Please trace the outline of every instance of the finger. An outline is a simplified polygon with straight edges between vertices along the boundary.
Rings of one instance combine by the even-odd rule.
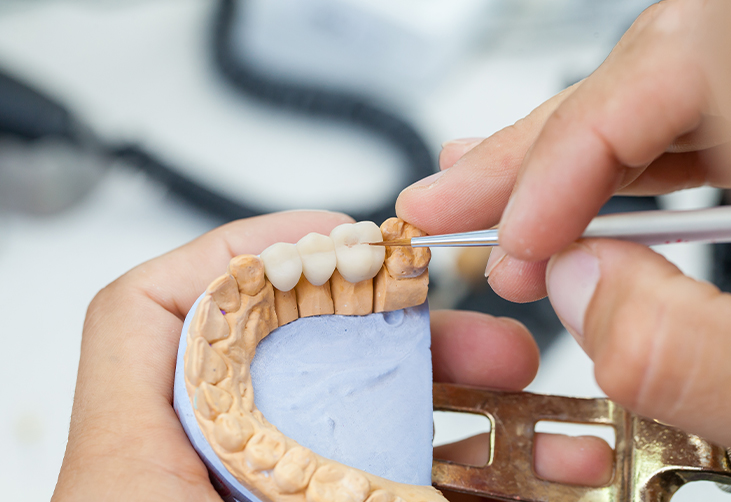
[[[538,369],[539,355],[536,343],[526,328],[518,322],[507,318],[496,318],[488,315],[472,312],[444,311],[434,311],[431,315],[433,372],[435,381],[480,386],[508,390],[521,390],[533,380]]]
[[[558,316],[594,361],[597,381],[610,398],[641,415],[658,419],[725,445],[731,445],[731,434],[727,425],[731,410],[731,388],[727,385],[731,374],[731,338],[726,335],[731,317],[731,296],[721,292],[711,284],[690,279],[661,256],[641,245],[611,240],[587,240],[573,245],[549,261],[547,280],[549,297]]]
[[[433,175],[405,189],[399,196],[396,203],[396,211],[398,216],[430,234],[436,234],[490,228],[498,222],[513,187],[519,167],[526,152],[543,126],[546,120],[559,104],[577,88],[579,84],[575,84],[542,104],[525,118],[491,136],[471,149],[449,168]],[[450,158],[444,161],[445,166],[449,164],[454,156],[450,152]]]
[[[448,141],[442,144],[442,149],[439,155],[439,165],[441,171],[451,167],[462,157],[469,151],[481,143],[486,138],[462,138]]]
[[[605,485],[612,479],[614,455],[612,449],[603,439],[593,436],[583,436],[575,437],[557,434],[535,433],[533,441],[533,469],[538,477],[550,481],[568,484],[596,487]],[[490,433],[477,435],[461,441],[434,447],[434,458],[475,466],[485,466],[489,457],[490,445]]]
[[[534,468],[537,475],[541,478],[551,481],[563,483],[595,487],[606,485],[612,479],[614,457],[614,453],[610,446],[601,438],[593,436],[581,436],[575,437],[557,434],[536,433],[534,437]]]
[[[633,182],[619,190],[617,194],[626,195],[658,195],[672,192],[678,190],[708,185],[718,187],[731,187],[731,170],[729,170],[725,159],[731,158],[731,144],[727,143],[704,150],[678,153],[667,153],[662,155],[648,166]]]
[[[547,260],[536,262],[524,261],[509,256],[499,247],[494,247],[486,265],[485,274],[492,289],[500,296],[510,301],[521,303],[536,301],[546,296],[545,275]]]
[[[676,138],[698,127],[704,113],[711,113],[710,93],[696,54],[703,49],[694,30],[699,18],[706,15],[703,6],[695,2],[662,2],[649,9],[634,29],[629,31],[604,64],[558,107],[548,120],[524,162],[517,186],[501,222],[500,242],[508,254],[527,260],[545,259],[579,237],[588,223],[616,190],[636,179],[647,165],[660,156]]]

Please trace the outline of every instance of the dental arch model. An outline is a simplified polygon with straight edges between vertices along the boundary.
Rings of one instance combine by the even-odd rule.
[[[324,458],[287,437],[270,424],[255,405],[250,370],[257,344],[272,331],[299,318],[321,315],[364,315],[416,306],[427,300],[429,249],[379,247],[367,243],[424,235],[417,228],[392,217],[379,227],[370,221],[338,226],[329,235],[309,234],[295,244],[277,243],[264,250],[260,256],[242,255],[230,260],[227,273],[212,282],[200,302],[188,330],[184,371],[186,388],[200,429],[226,468],[260,499],[274,501],[355,502],[446,501],[434,487],[397,483]]]

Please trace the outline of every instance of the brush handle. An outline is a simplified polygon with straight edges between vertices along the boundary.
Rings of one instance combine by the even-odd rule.
[[[725,206],[705,209],[682,211],[648,211],[614,214],[597,217],[588,226],[582,237],[587,238],[610,238],[635,242],[647,245],[652,245],[691,242],[708,243],[731,242],[731,206]]]
[[[731,205],[706,209],[682,211],[647,211],[611,214],[597,217],[592,220],[581,238],[610,238],[634,242],[646,245],[668,244],[688,242],[711,243],[731,242]],[[417,237],[411,239],[411,247],[453,247],[494,246],[498,245],[498,229],[476,231],[454,234]]]

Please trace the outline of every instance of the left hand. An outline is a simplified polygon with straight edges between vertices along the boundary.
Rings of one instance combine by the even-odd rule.
[[[180,334],[186,314],[202,291],[223,272],[232,256],[248,253],[257,254],[275,241],[294,242],[310,231],[328,234],[335,225],[352,221],[346,215],[322,212],[287,212],[233,222],[217,229],[176,250],[138,266],[102,290],[90,304],[84,328],[77,382],[67,450],[52,501],[186,501],[220,501],[209,480],[207,470],[188,440],[172,407],[173,379]],[[437,380],[519,391],[533,379],[538,367],[538,349],[526,329],[517,322],[474,313],[432,312],[432,342],[434,373]],[[580,482],[600,483],[611,474],[611,452],[600,445],[584,444],[557,436],[537,440],[538,471]],[[469,461],[475,442],[453,447],[445,456]],[[554,453],[569,455],[557,468]]]

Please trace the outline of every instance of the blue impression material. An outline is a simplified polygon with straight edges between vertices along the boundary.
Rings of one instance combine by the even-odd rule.
[[[365,316],[323,316],[299,319],[272,332],[257,347],[251,370],[256,405],[266,418],[286,435],[323,456],[397,482],[431,486],[432,441],[433,429],[429,309],[426,303],[417,307]]]

